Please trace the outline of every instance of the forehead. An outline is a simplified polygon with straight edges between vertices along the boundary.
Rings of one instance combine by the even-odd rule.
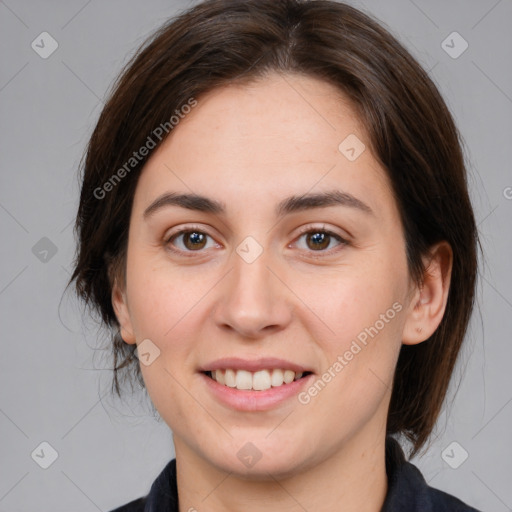
[[[165,187],[209,195],[220,193],[228,202],[231,191],[239,200],[255,200],[259,194],[278,197],[281,190],[293,193],[303,193],[336,187],[367,197],[390,192],[386,174],[371,153],[370,144],[365,128],[348,99],[333,85],[315,78],[298,75],[282,75],[277,73],[247,85],[231,85],[218,88],[198,98],[196,107],[183,117],[160,147],[155,151],[143,169],[136,194],[136,202],[146,202],[163,192]],[[346,148],[345,140],[358,143],[357,152],[365,145],[365,149],[357,159],[351,161],[344,152]]]

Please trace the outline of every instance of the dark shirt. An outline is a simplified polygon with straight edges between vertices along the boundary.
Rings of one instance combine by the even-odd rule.
[[[404,453],[399,443],[389,435],[386,439],[386,471],[388,479],[388,491],[381,512],[479,512],[453,496],[442,491],[429,486],[416,466],[406,460]],[[166,466],[153,483],[148,495],[133,501],[110,512],[179,512],[176,476],[176,459],[172,459]]]

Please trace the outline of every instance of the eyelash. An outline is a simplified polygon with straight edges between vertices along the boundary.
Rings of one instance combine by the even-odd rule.
[[[324,228],[305,227],[301,229],[299,235],[296,240],[307,234],[313,234],[320,233],[325,234],[333,238],[339,242],[338,247],[333,249],[315,251],[311,250],[306,250],[314,258],[324,257],[340,250],[345,246],[349,245],[349,242],[338,234]],[[200,253],[204,251],[200,249],[196,251],[186,250],[187,251],[173,248],[171,242],[178,237],[187,233],[198,233],[203,234],[213,239],[213,237],[198,227],[194,226],[191,226],[180,230],[168,237],[165,243],[169,250],[176,254],[187,257],[194,257],[194,253]]]

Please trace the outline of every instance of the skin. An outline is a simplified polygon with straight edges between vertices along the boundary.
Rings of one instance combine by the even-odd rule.
[[[130,223],[125,283],[117,280],[111,297],[125,342],[133,344],[149,338],[161,352],[151,365],[140,365],[147,390],[157,410],[172,430],[176,452],[180,512],[191,509],[215,511],[304,510],[331,511],[343,504],[344,512],[379,512],[388,489],[385,468],[385,429],[393,376],[401,344],[417,344],[427,339],[440,324],[446,305],[452,260],[449,244],[437,244],[425,258],[430,264],[422,286],[416,288],[408,272],[402,226],[386,173],[373,155],[367,135],[349,101],[330,84],[306,76],[272,74],[250,85],[229,85],[205,94],[146,163],[137,186]],[[299,402],[296,396],[267,411],[241,412],[220,403],[210,392],[197,368],[218,358],[231,356],[253,359],[263,356],[279,357],[312,368],[318,379],[350,346],[353,340],[397,302],[403,307],[307,405]],[[274,206],[285,197],[335,189],[346,191],[372,207],[373,215],[342,205],[310,209],[276,218]],[[226,203],[226,215],[201,212],[169,205],[145,220],[142,212],[163,192],[197,193]],[[337,148],[349,134],[355,134],[367,147],[355,161],[349,161]],[[346,239],[346,244],[332,238],[328,246],[320,249],[298,229],[302,226],[316,233],[324,228]],[[262,254],[249,265],[235,250],[250,235],[264,248]],[[263,455],[250,469],[241,463],[236,453],[250,441]],[[183,235],[168,241],[182,227],[210,235],[198,251]]]

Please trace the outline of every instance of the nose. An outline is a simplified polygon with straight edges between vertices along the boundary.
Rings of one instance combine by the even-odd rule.
[[[244,338],[256,339],[285,329],[291,321],[293,308],[291,294],[285,284],[286,280],[280,273],[276,262],[272,262],[266,250],[256,260],[249,262],[233,250],[232,255],[232,269],[222,281],[223,285],[218,291],[218,297],[214,315],[216,324],[222,329],[234,331]]]

